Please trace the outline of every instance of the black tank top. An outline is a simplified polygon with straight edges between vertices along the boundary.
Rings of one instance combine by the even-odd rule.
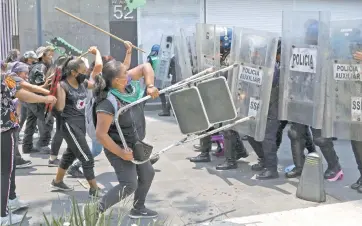
[[[88,92],[87,87],[87,83],[83,83],[79,85],[78,89],[73,88],[68,82],[69,81],[65,80],[61,82],[61,87],[65,90],[66,96],[65,102],[65,106],[61,115],[68,122],[75,123],[83,128],[84,126],[85,128],[85,109],[87,96]]]

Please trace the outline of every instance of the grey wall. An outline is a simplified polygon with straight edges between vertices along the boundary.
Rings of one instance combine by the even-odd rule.
[[[90,46],[94,45],[98,47],[103,55],[109,55],[110,51],[110,37],[93,28],[74,19],[54,9],[54,7],[58,7],[99,27],[109,32],[109,5],[108,1],[100,0],[41,0],[42,17],[43,45],[48,41],[54,37],[61,37],[74,46],[83,51],[87,50]],[[36,0],[20,0],[18,4],[19,10],[19,31],[21,52],[37,48],[37,31]]]

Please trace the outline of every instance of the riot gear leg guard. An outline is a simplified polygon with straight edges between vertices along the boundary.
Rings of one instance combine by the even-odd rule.
[[[224,170],[235,169],[238,167],[236,161],[237,149],[236,145],[237,141],[240,137],[236,136],[235,134],[236,132],[234,131],[228,130],[223,132],[224,138],[225,158],[226,156],[225,162],[216,166],[216,169],[219,170]]]
[[[305,133],[306,139],[305,137],[306,145],[306,149],[308,150],[308,154],[312,153],[316,151],[315,145],[313,141],[312,135],[309,128],[306,129],[306,135]]]
[[[161,100],[162,110],[163,111],[158,114],[160,116],[170,116],[170,107],[169,109],[165,94],[163,94],[159,95],[159,96]]]
[[[188,159],[192,162],[209,162],[211,161],[210,156],[211,149],[212,147],[211,136],[206,136],[208,137],[201,138],[200,141],[201,149],[200,147],[201,153],[201,154],[195,157],[194,157]]]
[[[239,160],[241,158],[247,158],[249,155],[246,149],[238,132],[233,130],[230,130],[232,134],[232,135],[236,138],[232,140],[236,142],[234,144],[233,142],[233,147],[235,150],[235,156],[236,160]]]
[[[279,149],[280,146],[282,141],[283,133],[284,130],[288,123],[288,121],[284,120],[286,121],[280,121],[280,122],[276,136],[276,140],[277,148]]]
[[[324,174],[324,178],[330,181],[336,181],[342,179],[343,179],[343,172],[339,163],[339,159],[334,149],[333,141],[332,138],[322,138],[321,135],[321,130],[312,128],[313,138],[314,136],[314,142],[320,149],[322,153],[328,164],[328,167]]]
[[[358,191],[358,192],[362,193],[362,142],[360,141],[351,141],[352,149],[355,157],[359,172],[360,172],[360,177],[357,181],[357,182],[351,185],[351,188]]]
[[[295,168],[291,170],[292,171],[286,173],[286,177],[289,178],[293,178],[297,177],[301,175],[305,159],[304,153],[304,149],[306,144],[306,139],[305,137],[306,131],[308,127],[304,125],[297,123],[292,123],[292,124],[288,132],[288,136],[290,139],[291,143],[291,147],[294,165],[295,165]]]

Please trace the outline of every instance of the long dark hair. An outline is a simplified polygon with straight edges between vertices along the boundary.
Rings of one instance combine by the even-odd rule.
[[[96,76],[95,81],[95,87],[93,91],[93,94],[96,99],[96,103],[98,103],[107,97],[107,92],[111,89],[114,78],[118,76],[121,71],[125,69],[122,63],[118,61],[112,60],[111,60],[103,65],[102,75],[100,75]]]
[[[71,56],[67,56],[69,57],[65,57],[65,59],[59,59],[58,57],[59,62],[58,63],[62,69],[62,76],[61,80],[63,80],[67,78],[71,73],[72,69],[73,71],[77,71],[80,67],[81,64],[84,64],[83,60],[77,57]]]

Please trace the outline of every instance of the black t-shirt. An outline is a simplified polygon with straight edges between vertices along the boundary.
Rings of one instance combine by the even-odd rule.
[[[132,148],[138,140],[142,141],[145,137],[145,127],[144,104],[139,104],[132,107],[127,111],[121,115],[119,117],[118,121],[128,146]],[[114,116],[116,112],[114,107],[110,100],[105,99],[97,104],[96,109],[96,113],[103,112]],[[108,132],[109,136],[118,144],[122,146],[122,143],[115,124],[112,122]],[[127,103],[119,101],[116,97],[117,101],[117,111]]]
[[[60,83],[62,87],[65,91],[66,95],[65,106],[61,114],[64,119],[68,122],[76,123],[78,125],[85,128],[85,110],[86,102],[88,91],[87,89],[88,83],[83,83],[78,85],[80,86],[76,89],[71,86],[66,79]]]

